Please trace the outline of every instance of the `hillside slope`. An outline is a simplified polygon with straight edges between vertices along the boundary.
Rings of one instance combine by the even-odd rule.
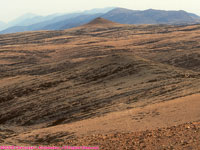
[[[169,125],[180,125],[181,128],[187,121],[194,122],[200,120],[199,115],[188,115],[185,119],[181,119],[181,115],[182,110],[174,108],[176,103],[172,103],[169,109],[158,109],[155,105],[161,106],[164,102],[172,101],[178,98],[200,93],[200,40],[199,36],[200,32],[200,25],[183,26],[161,25],[120,25],[101,18],[99,18],[86,25],[71,29],[60,31],[42,31],[0,35],[0,103],[1,107],[0,112],[0,143],[12,145],[17,143],[19,145],[33,144],[40,145],[59,144],[59,140],[61,142],[70,143],[71,139],[67,137],[73,137],[75,133],[72,133],[67,130],[61,132],[44,135],[37,132],[52,129],[49,127],[59,129],[60,125],[67,126],[81,121],[77,128],[81,129],[83,121],[88,121],[88,119],[98,119],[112,113],[117,113],[127,111],[134,112],[139,109],[151,107],[153,108],[151,112],[137,114],[131,118],[138,123],[138,127],[142,127],[139,121],[149,121],[142,119],[146,116],[153,116],[157,119],[169,120]],[[118,133],[119,136],[123,135],[118,125],[119,129],[107,131],[113,134]],[[191,100],[187,102],[198,111],[194,105],[195,101]],[[87,135],[96,133],[96,130],[88,130]],[[29,133],[34,136],[27,138],[25,137]],[[99,125],[106,126],[103,121]],[[199,130],[195,129],[197,135],[199,135]],[[177,114],[177,117],[170,117],[172,115]],[[113,146],[112,140],[108,144]],[[80,135],[86,138],[87,134]],[[183,104],[178,106],[188,106]],[[167,119],[165,114],[169,114]],[[155,133],[160,133],[158,129]],[[188,131],[184,129],[184,134]],[[143,148],[139,144],[139,149]],[[77,143],[73,143],[78,145],[82,142]]]

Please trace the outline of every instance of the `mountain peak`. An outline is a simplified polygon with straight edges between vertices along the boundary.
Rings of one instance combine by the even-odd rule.
[[[103,25],[101,26],[108,25],[114,25],[118,24],[109,20],[107,20],[101,17],[99,17],[93,20],[87,24],[85,25],[93,25],[91,26],[95,25],[93,26],[99,25]]]

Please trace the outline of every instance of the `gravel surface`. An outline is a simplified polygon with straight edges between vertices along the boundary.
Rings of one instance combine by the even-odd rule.
[[[200,122],[194,122],[192,123],[186,123],[181,125],[158,129],[150,131],[150,130],[145,131],[141,132],[127,133],[121,133],[98,135],[94,135],[89,137],[85,137],[81,139],[76,138],[62,142],[56,144],[61,145],[74,145],[78,146],[82,145],[87,146],[99,146],[101,150],[169,150],[199,150],[200,148]]]

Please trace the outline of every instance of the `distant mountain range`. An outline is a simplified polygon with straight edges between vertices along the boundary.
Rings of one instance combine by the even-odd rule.
[[[41,29],[47,30],[46,27],[49,28],[49,26],[53,26],[53,24],[57,24],[54,30],[57,29],[59,29],[60,23],[60,22],[70,20],[68,19],[74,18],[74,19],[79,16],[80,17],[84,15],[94,15],[98,14],[101,15],[108,12],[113,9],[115,9],[112,7],[108,7],[110,8],[94,9],[81,12],[72,13],[64,14],[54,14],[46,16],[41,16],[29,13],[15,19],[16,20],[11,21],[6,24],[2,24],[2,27],[0,22],[0,33],[10,33],[27,31],[43,30]],[[87,23],[87,20],[86,22],[83,23]],[[94,17],[91,18],[94,19]],[[73,22],[70,23],[73,24]],[[90,19],[89,21],[91,21]],[[75,22],[77,22],[76,20]]]
[[[47,16],[40,16],[32,14],[27,14],[12,21],[6,24],[0,22],[0,34],[28,31],[45,30],[61,30],[76,27],[87,23],[91,21],[96,18],[101,17],[109,20],[115,22],[123,24],[176,24],[180,25],[185,24],[196,24],[200,23],[200,18],[198,15],[181,10],[179,11],[170,11],[158,10],[150,9],[142,11],[126,9],[122,8],[105,8],[101,9],[94,9],[86,11],[67,14],[55,14]]]
[[[200,17],[196,15],[182,10],[178,11],[167,11],[150,9],[142,11],[138,11],[130,10],[122,8],[118,8],[114,9],[102,16],[103,18],[116,22],[124,24],[193,24],[200,23]]]

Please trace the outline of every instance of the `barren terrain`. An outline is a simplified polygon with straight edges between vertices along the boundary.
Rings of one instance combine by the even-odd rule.
[[[99,18],[86,25],[64,31],[42,31],[0,35],[0,145],[85,145],[90,146],[97,145],[102,149],[182,149],[200,149],[199,139],[200,135],[200,113],[199,109],[200,101],[200,25],[180,26],[158,25],[122,25]]]

